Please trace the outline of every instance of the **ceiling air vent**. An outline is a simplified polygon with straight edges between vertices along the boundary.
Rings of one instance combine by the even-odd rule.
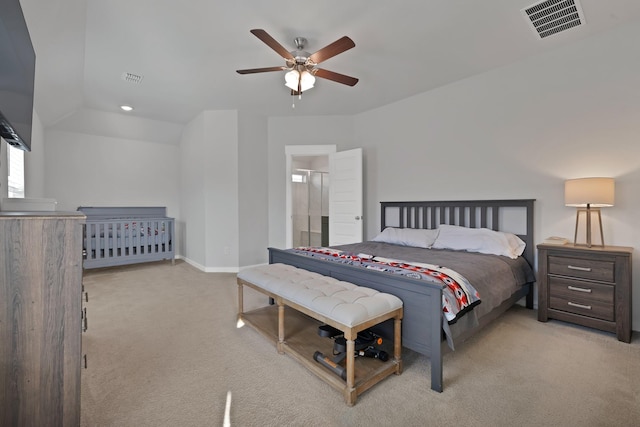
[[[584,24],[585,22],[582,10],[578,0],[544,0],[521,10],[525,16],[531,27],[541,39],[577,26]]]
[[[143,76],[127,72],[122,73],[122,79],[128,82],[140,84],[142,80]]]

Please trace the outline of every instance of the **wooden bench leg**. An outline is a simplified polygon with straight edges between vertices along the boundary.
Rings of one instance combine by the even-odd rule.
[[[345,395],[345,399],[348,406],[352,406],[355,404],[357,397],[357,392],[355,386],[355,337],[358,335],[350,330],[345,334],[346,344],[346,354],[347,352],[346,361],[346,386],[344,391]]]
[[[243,286],[239,281],[238,283],[238,320],[239,320],[243,312]]]
[[[394,319],[394,358],[397,364],[396,375],[400,375],[403,371],[403,367],[401,357],[401,319],[397,315]]]
[[[284,328],[284,315],[285,307],[283,301],[279,298],[277,299],[278,309],[278,337],[277,350],[279,354],[284,354],[285,333]]]

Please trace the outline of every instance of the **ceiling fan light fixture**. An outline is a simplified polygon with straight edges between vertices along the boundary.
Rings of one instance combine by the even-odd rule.
[[[291,70],[285,74],[285,86],[295,91],[298,91],[300,83],[300,91],[303,92],[314,87],[315,81],[315,77],[309,72],[305,70],[300,73],[296,70]]]
[[[344,36],[312,54],[304,50],[307,40],[301,36],[294,39],[297,50],[289,51],[265,31],[261,29],[253,29],[249,31],[283,58],[286,65],[279,67],[269,67],[235,70],[240,74],[248,74],[285,71],[285,86],[291,89],[291,94],[301,96],[302,92],[314,87],[316,77],[325,79],[350,86],[354,86],[359,79],[317,67],[317,65],[354,47],[355,43],[348,37]]]

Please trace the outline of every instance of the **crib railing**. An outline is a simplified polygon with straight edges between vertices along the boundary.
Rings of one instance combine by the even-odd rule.
[[[83,268],[94,268],[168,259],[173,260],[175,255],[174,246],[174,218],[161,218],[94,219],[87,218],[84,235],[84,247],[85,255]]]

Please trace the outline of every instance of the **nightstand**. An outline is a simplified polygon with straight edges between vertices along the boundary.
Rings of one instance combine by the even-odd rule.
[[[620,341],[630,343],[632,320],[632,294],[631,265],[633,248],[612,246],[586,248],[581,246],[539,244],[538,252],[538,320],[544,322],[550,319],[556,319],[615,333]]]

